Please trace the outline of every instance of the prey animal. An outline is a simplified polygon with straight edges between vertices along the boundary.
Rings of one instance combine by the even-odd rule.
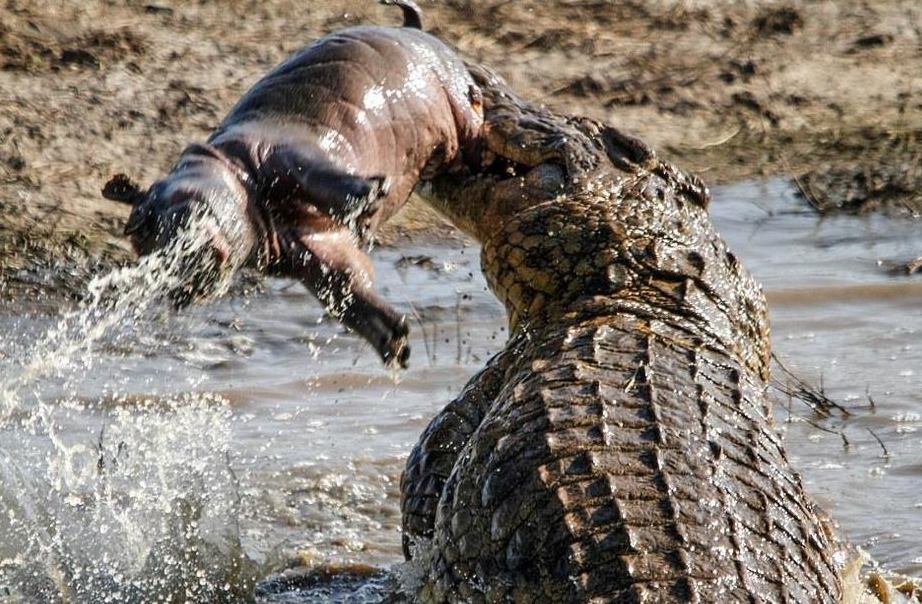
[[[300,279],[334,317],[369,341],[386,364],[406,366],[409,354],[407,320],[372,290],[373,268],[363,249],[371,232],[404,204],[419,179],[448,171],[476,151],[482,119],[479,91],[463,64],[445,44],[420,29],[419,7],[407,0],[381,0],[403,9],[403,27],[359,26],[332,33],[299,50],[261,79],[244,95],[206,142],[188,145],[170,172],[145,191],[121,174],[111,179],[102,195],[134,205],[125,231],[141,255],[166,247],[191,224],[205,232],[209,241],[197,269],[190,270],[189,281],[196,292],[225,270],[255,257],[258,266],[272,273]]]

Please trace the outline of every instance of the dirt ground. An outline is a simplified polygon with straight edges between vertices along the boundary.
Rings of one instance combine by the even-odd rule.
[[[667,158],[715,183],[774,174],[789,174],[818,211],[886,209],[922,214],[922,6],[915,0],[791,0],[786,2],[721,0],[422,0],[426,29],[459,48],[465,56],[493,66],[524,96],[562,110],[604,119],[647,140]],[[355,24],[399,22],[399,11],[365,0],[0,0],[0,297],[11,282],[38,291],[73,288],[100,265],[131,259],[121,231],[128,208],[100,197],[99,190],[111,174],[124,171],[146,185],[166,172],[187,143],[203,140],[242,93],[285,55],[324,33]],[[413,202],[383,233],[384,242],[448,231],[429,209]]]

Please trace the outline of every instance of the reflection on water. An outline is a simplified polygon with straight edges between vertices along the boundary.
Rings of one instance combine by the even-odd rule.
[[[400,561],[398,478],[406,455],[430,417],[448,401],[505,340],[503,311],[486,290],[475,249],[419,247],[376,252],[379,290],[412,320],[412,368],[397,376],[383,370],[373,350],[329,320],[300,286],[271,280],[262,296],[226,299],[173,316],[149,312],[140,328],[102,337],[92,348],[92,370],[63,375],[51,371],[22,393],[54,416],[53,434],[30,427],[29,410],[0,428],[0,495],[6,506],[23,504],[23,492],[47,487],[53,478],[39,461],[58,450],[50,436],[76,448],[74,467],[95,468],[96,460],[128,455],[132,465],[109,492],[112,498],[131,497],[127,477],[156,482],[164,504],[182,500],[181,489],[191,494],[210,493],[210,487],[171,482],[158,473],[157,450],[191,451],[166,458],[200,460],[203,469],[176,476],[213,476],[224,495],[201,511],[195,522],[212,528],[233,526],[247,563],[304,565],[319,569],[352,564],[387,566]],[[917,487],[922,471],[920,348],[917,339],[922,279],[890,277],[878,262],[910,258],[922,251],[917,225],[879,217],[818,219],[802,207],[781,180],[717,188],[712,206],[713,219],[736,253],[764,284],[771,302],[774,348],[789,367],[811,382],[822,383],[828,395],[854,411],[847,417],[818,418],[796,402],[790,412],[779,404],[778,418],[794,465],[802,471],[809,491],[840,521],[846,534],[893,570],[922,573],[922,496]],[[286,590],[263,588],[261,598],[273,602],[379,602],[384,582],[335,583],[303,583]],[[23,351],[50,325],[47,318],[0,317],[3,342],[19,342]],[[0,603],[20,552],[0,538]],[[43,512],[63,515],[56,526],[79,533],[94,527],[67,507]],[[157,447],[144,445],[145,454],[132,457],[130,444],[154,439],[159,429],[169,433]],[[0,354],[0,376],[16,371],[16,355]],[[96,539],[95,556],[126,556],[127,546],[108,550]],[[819,431],[803,418],[847,435],[848,448],[838,434]],[[50,519],[30,518],[33,531],[47,525]],[[220,548],[236,542],[224,537],[210,541]],[[890,455],[885,459],[877,435]]]

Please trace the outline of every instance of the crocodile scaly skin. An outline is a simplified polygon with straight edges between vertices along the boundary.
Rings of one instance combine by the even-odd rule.
[[[425,563],[429,576],[419,595],[424,602],[633,603],[824,603],[841,601],[841,580],[833,557],[839,546],[790,465],[774,429],[766,388],[769,371],[768,313],[762,290],[729,251],[707,218],[708,191],[700,181],[659,160],[645,144],[601,123],[554,114],[523,102],[485,70],[470,68],[485,94],[490,166],[466,180],[440,178],[424,191],[426,199],[482,243],[482,267],[492,290],[507,308],[510,325],[509,344],[432,423],[411,455],[401,484],[406,551]]]

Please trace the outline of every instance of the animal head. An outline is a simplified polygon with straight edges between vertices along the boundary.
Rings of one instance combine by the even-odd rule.
[[[213,293],[229,273],[246,259],[252,248],[254,239],[249,222],[245,216],[245,201],[237,183],[227,181],[220,173],[205,173],[195,170],[185,173],[174,171],[145,190],[124,174],[114,175],[101,190],[104,198],[132,205],[132,210],[124,230],[138,254],[144,256],[155,253],[164,253],[166,262],[175,262],[183,283],[169,296],[180,306]]]
[[[169,177],[158,182],[148,189],[143,189],[124,174],[117,174],[108,181],[102,191],[103,197],[132,205],[132,210],[123,232],[130,237],[133,245],[139,255],[147,255],[168,245],[191,221],[195,212],[195,206],[199,205],[194,192],[174,186]]]

